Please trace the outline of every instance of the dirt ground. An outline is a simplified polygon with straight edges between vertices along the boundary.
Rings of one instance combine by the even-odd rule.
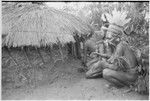
[[[148,96],[146,95],[141,95],[135,92],[124,93],[127,89],[128,88],[123,88],[119,89],[115,88],[108,88],[107,86],[109,83],[105,80],[103,78],[93,79],[86,79],[85,77],[85,73],[83,72],[79,72],[77,68],[79,68],[81,67],[79,61],[75,60],[71,60],[64,64],[60,62],[59,62],[54,70],[55,72],[53,75],[54,78],[53,81],[47,81],[40,83],[37,84],[36,88],[32,88],[32,89],[27,87],[9,90],[4,93],[3,92],[2,99],[5,100],[53,100],[51,99],[56,100],[148,100]]]
[[[70,58],[66,59],[64,63],[62,61],[58,61],[53,69],[50,69],[48,72],[48,67],[52,67],[50,59],[45,53],[46,52],[41,50],[42,55],[46,61],[45,65],[43,65],[43,69],[37,70],[36,75],[37,80],[36,83],[36,87],[34,86],[27,86],[29,85],[23,86],[18,86],[20,85],[11,88],[12,85],[8,85],[11,83],[3,83],[2,88],[2,99],[5,100],[148,100],[148,95],[141,95],[135,92],[124,93],[127,89],[128,88],[123,88],[119,89],[115,88],[108,88],[108,82],[102,78],[92,79],[86,79],[85,77],[85,73],[83,72],[79,72],[78,68],[82,68],[81,63],[81,61]],[[29,57],[32,63],[39,63],[36,65],[39,65],[41,60],[38,55],[37,55],[35,51],[31,51],[27,53],[30,54]],[[24,55],[22,54],[24,53],[15,50],[11,50],[11,52],[16,59],[18,58],[17,62],[18,61],[20,64],[26,59],[22,59],[25,57],[19,57]],[[15,71],[12,71],[16,68],[12,66],[10,69],[6,69],[10,71],[11,68],[12,72],[8,73],[11,74]],[[7,57],[9,56],[5,54],[5,51],[3,51],[3,57]],[[4,67],[3,67],[2,71],[5,71]],[[2,77],[6,77],[4,75],[3,73]],[[47,68],[44,69],[44,67],[47,67]],[[3,64],[5,61],[4,59]]]

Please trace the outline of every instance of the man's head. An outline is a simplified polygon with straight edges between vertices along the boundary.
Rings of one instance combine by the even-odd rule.
[[[107,42],[110,42],[116,45],[119,43],[120,43],[122,34],[123,34],[123,28],[121,28],[115,25],[110,25],[108,28],[104,27],[101,28],[106,31],[107,31],[106,34],[106,38]]]
[[[102,14],[101,18],[103,21],[107,21],[108,27],[105,26],[105,25],[101,28],[106,31],[107,31],[107,37],[108,39],[118,36],[118,35],[121,36],[124,34],[124,30],[126,27],[128,23],[129,25],[129,23],[131,19],[132,18],[127,18],[128,12],[123,10],[119,11],[121,10],[117,10],[117,8],[113,8],[115,9],[111,12],[113,13],[106,13]],[[116,41],[118,40],[119,41],[116,37],[117,40]]]

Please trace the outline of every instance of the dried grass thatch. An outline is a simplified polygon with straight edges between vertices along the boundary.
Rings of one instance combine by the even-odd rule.
[[[63,44],[72,41],[74,41],[73,34],[76,30],[77,31],[79,36],[81,35],[85,35],[90,33],[92,29],[91,28],[91,27],[84,22],[78,18],[70,14],[59,11],[52,8],[47,7],[42,5],[32,4],[25,4],[23,5],[12,5],[8,7],[3,7],[2,10],[2,34],[4,35],[8,35],[4,38],[6,39],[3,41],[3,45],[5,45],[9,47],[11,46],[15,47],[26,46],[32,45],[30,46],[36,46],[40,47],[41,45],[44,46],[53,44],[58,42],[59,41]]]

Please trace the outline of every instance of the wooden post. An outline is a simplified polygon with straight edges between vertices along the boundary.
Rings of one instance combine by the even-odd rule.
[[[74,56],[74,49],[73,42],[71,42],[71,55]]]
[[[66,48],[65,48],[67,52],[68,57],[70,53],[71,48],[70,50],[69,43],[67,43],[66,46]]]
[[[83,53],[84,57],[83,55],[83,60],[84,66],[86,64],[87,60],[87,54],[86,50],[87,50],[85,45],[85,41],[83,41]]]
[[[77,54],[76,47],[77,49],[76,45],[76,41],[74,44],[73,42],[73,47],[74,57],[77,58]]]
[[[77,57],[79,59],[81,59],[81,47],[80,42],[77,42],[76,45]]]

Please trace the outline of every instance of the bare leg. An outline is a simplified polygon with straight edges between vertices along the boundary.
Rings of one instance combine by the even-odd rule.
[[[86,73],[86,78],[94,78],[100,75],[101,78],[102,76],[102,72],[104,68],[108,68],[114,66],[112,64],[108,64],[105,60],[100,60],[97,58],[94,59],[89,62],[88,69],[88,71]]]
[[[123,87],[127,85],[120,82],[120,81],[114,78],[113,78],[106,76],[103,75],[103,77],[113,85],[120,88],[121,87]]]
[[[117,71],[109,69],[104,69],[103,72],[103,77],[110,82],[118,86],[122,86],[125,85],[130,86],[130,84],[134,82],[136,80],[137,76],[136,74],[132,74],[119,71]]]

